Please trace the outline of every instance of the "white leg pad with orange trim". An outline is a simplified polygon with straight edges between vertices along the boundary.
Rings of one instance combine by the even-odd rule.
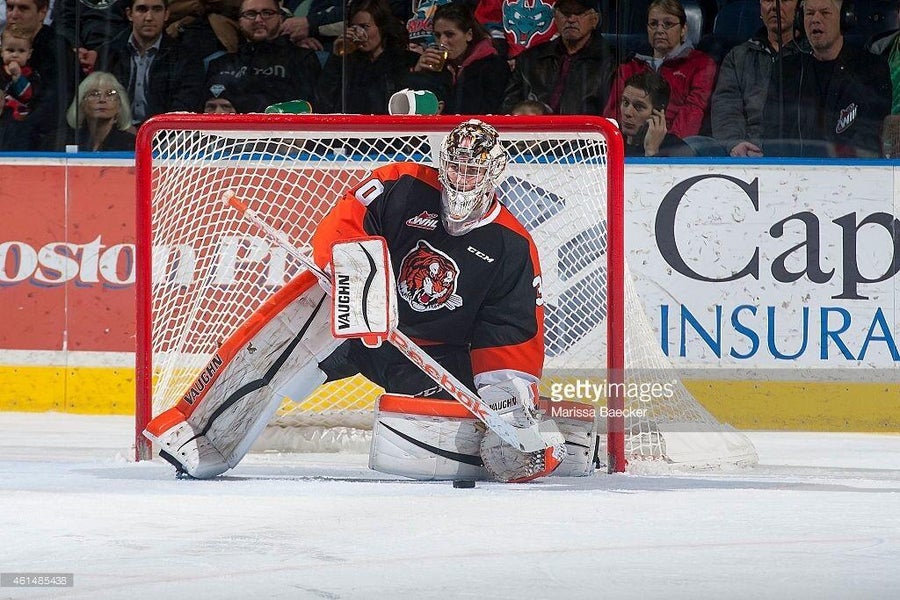
[[[163,457],[181,471],[196,478],[205,479],[221,474],[230,468],[222,455],[209,441],[205,435],[198,436],[196,431],[187,421],[185,415],[174,407],[159,415],[153,422],[153,430],[159,430],[151,434],[150,427],[143,433],[159,447]],[[165,425],[164,421],[171,421],[171,425]]]
[[[182,471],[195,478],[214,477],[237,465],[263,430],[286,396],[300,402],[325,381],[326,377],[317,365],[341,343],[331,336],[330,313],[325,293],[310,274],[303,274],[276,293],[229,338],[176,405],[153,419],[143,433],[159,447],[162,456]]]
[[[484,429],[480,422],[460,404],[451,400],[439,400],[392,394],[383,394],[376,403],[372,443],[370,448],[369,467],[377,471],[422,480],[487,480],[491,477],[483,467],[479,449]]]

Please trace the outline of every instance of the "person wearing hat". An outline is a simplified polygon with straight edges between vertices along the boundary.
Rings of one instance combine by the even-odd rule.
[[[526,99],[538,100],[548,105],[555,114],[601,114],[607,101],[612,80],[618,62],[613,47],[596,31],[602,19],[597,0],[559,0],[554,7],[554,19],[560,37],[529,49],[519,55],[506,89],[501,111],[508,114],[513,106]]]
[[[206,92],[206,96],[201,107],[202,112],[208,114],[231,114],[243,112],[244,106],[243,96],[239,90],[239,85],[236,79],[225,76],[212,79],[207,83]]]

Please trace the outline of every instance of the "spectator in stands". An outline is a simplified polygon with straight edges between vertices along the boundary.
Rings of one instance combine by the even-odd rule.
[[[77,144],[80,151],[133,151],[135,146],[135,136],[133,132],[129,103],[126,90],[112,74],[95,70],[80,83],[77,96],[68,109],[67,120],[69,127],[68,144]]]
[[[166,22],[166,33],[178,41],[183,48],[189,48],[192,54],[203,63],[204,73],[212,60],[225,54],[237,52],[241,35],[238,23],[239,18],[240,0],[171,0],[168,6],[169,16]]]
[[[218,113],[231,114],[245,112],[245,103],[239,92],[239,86],[236,79],[230,76],[223,76],[209,81],[205,94],[205,98],[201,107],[201,111],[205,113]]]
[[[407,48],[406,32],[402,24],[391,12],[386,0],[362,0],[351,5],[348,23],[348,31],[355,43],[343,45],[335,42],[335,51],[343,52],[342,56],[333,53],[326,62],[319,85],[318,99],[315,105],[318,112],[338,112],[360,114],[387,114],[390,97],[403,88],[428,89],[419,82],[411,85],[408,81],[410,73],[420,56]],[[342,73],[346,68],[346,85],[342,85]]]
[[[5,93],[7,103],[5,107],[15,114],[17,120],[22,120],[28,115],[35,90],[35,84],[39,77],[29,64],[32,51],[32,34],[18,25],[9,25],[0,34],[0,58],[2,62],[0,70],[0,88]]]
[[[654,71],[645,71],[632,75],[625,83],[621,96],[619,112],[622,116],[619,125],[625,139],[625,156],[661,157],[692,156],[693,152],[687,144],[677,135],[668,132],[666,121],[666,107],[670,100],[670,87],[665,79]]]
[[[418,53],[422,53],[431,44],[435,42],[435,38],[433,32],[433,21],[435,12],[439,7],[451,2],[451,0],[413,0],[413,13],[406,23],[409,44],[409,48]]]
[[[212,95],[209,99],[205,101],[202,113],[207,114],[237,114],[237,110],[231,100],[225,94],[221,94],[217,95]]]
[[[842,29],[844,0],[805,0],[801,6],[803,27],[812,50],[811,54],[802,53],[782,58],[783,74],[782,95],[776,85],[770,85],[764,112],[763,134],[765,155],[868,157],[880,156],[880,133],[884,117],[889,114],[891,103],[891,84],[888,64],[883,58],[845,43]]]
[[[616,66],[615,52],[597,30],[601,17],[596,0],[560,0],[555,6],[554,19],[561,35],[557,38],[519,54],[506,91],[501,111],[508,114],[513,106],[526,99],[537,100],[548,105],[555,114],[601,114],[608,99],[610,86]]]
[[[282,24],[280,34],[289,37],[292,43],[302,47],[317,51],[324,51],[326,42],[330,42],[342,33],[342,19],[343,13],[340,0],[286,0],[282,6],[294,15],[284,20]]]
[[[293,45],[288,37],[279,35],[284,15],[277,0],[242,0],[239,25],[244,38],[239,46],[237,53],[225,55],[210,62],[207,72],[207,82],[226,74],[237,78],[241,87],[240,94],[248,100],[247,112],[263,112],[268,105],[291,100],[309,100],[315,96],[316,85],[321,69],[319,61],[314,51]]]
[[[615,83],[604,112],[605,116],[620,120],[621,93],[627,80],[636,73],[654,71],[660,74],[670,86],[671,96],[666,113],[667,125],[670,132],[682,138],[699,134],[707,111],[715,82],[716,65],[713,59],[705,53],[695,49],[687,37],[686,13],[679,0],[653,0],[649,5],[647,26],[652,55],[635,54],[632,58],[620,66],[615,79]]]
[[[515,142],[509,147],[509,151],[512,155],[521,154],[536,154],[540,155],[553,154],[555,151],[552,144],[543,140],[521,140]],[[510,115],[517,116],[540,116],[553,114],[551,110],[545,103],[535,100],[523,100],[511,108]]]
[[[892,101],[891,114],[900,114],[900,30],[892,30],[875,35],[871,41],[868,48],[871,53],[885,58],[888,62],[891,76],[892,90]]]
[[[470,8],[463,4],[443,4],[434,12],[433,31],[436,42],[446,47],[446,62],[438,50],[428,49],[419,58],[414,67],[415,72],[432,72],[435,66],[445,61],[445,69],[453,77],[443,114],[496,114],[499,110],[510,73],[506,60],[499,56],[488,34],[476,20]]]
[[[101,53],[98,63],[100,70],[112,73],[126,88],[130,99],[133,124],[137,126],[152,115],[174,111],[194,111],[201,99],[204,74],[199,58],[188,48],[184,48],[164,32],[164,25],[168,15],[168,0],[120,0],[126,3],[126,16],[132,24],[132,29],[107,45]]]
[[[0,56],[2,60],[0,67],[0,150],[8,151],[19,150],[30,150],[37,147],[36,132],[30,118],[31,108],[40,96],[40,77],[30,66],[29,61],[32,51],[31,33],[18,25],[10,25],[4,29],[0,35]]]
[[[87,75],[95,68],[98,52],[101,47],[130,29],[126,14],[126,0],[97,1],[73,0],[54,0],[52,10],[53,24],[59,34],[65,38],[69,46],[76,49],[82,73]]]
[[[67,0],[55,0],[52,9],[53,24],[59,34],[63,36],[71,47],[79,49],[82,55],[85,50],[94,50],[130,29],[130,25],[126,16],[126,0],[99,1]]]
[[[282,7],[290,16],[283,21],[280,34],[286,36],[296,45],[322,53],[326,51],[330,52],[333,41],[344,33],[344,12],[341,0],[283,0]],[[393,15],[403,23],[412,17],[414,0],[389,0],[389,8]],[[433,12],[434,0],[422,0],[431,4]],[[328,59],[326,55],[322,60]]]
[[[782,57],[796,55],[801,52],[794,21],[798,0],[760,0],[760,10],[764,26],[747,41],[733,48],[725,57],[719,69],[718,78],[711,102],[711,120],[713,137],[720,142],[732,157],[762,157],[761,140],[761,130],[764,108],[772,75],[778,71],[774,67]]]
[[[525,100],[520,102],[511,108],[510,114],[514,116],[520,115],[533,116],[540,116],[553,114],[552,113],[551,109],[544,103],[534,100]]]
[[[49,4],[48,0],[6,0],[7,16],[7,25],[17,25],[34,32],[30,62],[33,69],[41,75],[42,91],[39,98],[35,100],[29,119],[32,123],[38,140],[38,147],[32,149],[63,150],[65,143],[65,121],[66,109],[74,93],[75,75],[73,61],[74,51],[52,27],[43,23],[47,13]]]

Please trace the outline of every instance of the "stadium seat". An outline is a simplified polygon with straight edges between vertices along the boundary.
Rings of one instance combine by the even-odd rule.
[[[731,46],[749,39],[763,24],[760,14],[760,5],[758,0],[734,0],[721,7],[716,16],[713,27],[713,36],[722,39],[724,43],[731,42]]]
[[[711,35],[704,36],[697,48],[708,53],[719,63],[731,48],[749,39],[763,24],[760,14],[760,5],[758,0],[732,0],[723,4],[716,15],[713,25]]]

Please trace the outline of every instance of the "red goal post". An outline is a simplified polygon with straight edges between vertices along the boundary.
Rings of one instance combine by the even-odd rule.
[[[433,164],[442,136],[467,117],[308,115],[262,114],[234,115],[169,114],[153,117],[142,126],[137,138],[137,264],[136,451],[138,459],[150,458],[151,448],[141,432],[153,416],[175,403],[228,335],[300,267],[256,236],[221,200],[224,191],[233,191],[299,245],[306,244],[319,219],[341,195],[379,165],[404,159]],[[498,186],[498,195],[531,232],[539,250],[543,273],[542,294],[545,300],[547,361],[542,393],[549,394],[583,378],[603,383],[604,397],[591,397],[603,419],[609,471],[623,471],[629,461],[674,462],[661,432],[670,424],[710,430],[719,425],[679,383],[675,395],[641,411],[647,417],[627,418],[626,379],[643,370],[668,370],[627,274],[624,255],[624,160],[621,133],[609,120],[586,116],[528,117],[481,117],[499,130],[511,160]],[[371,384],[334,382],[300,405],[286,403],[277,418],[280,428],[366,427],[371,425]],[[625,351],[635,357],[630,367]]]

